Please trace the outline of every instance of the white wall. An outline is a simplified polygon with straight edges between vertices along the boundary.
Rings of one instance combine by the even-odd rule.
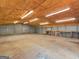
[[[51,27],[38,27],[37,31],[38,30],[37,32],[40,33],[44,33],[48,30],[53,30],[66,31],[73,31],[78,32],[79,30],[79,26],[55,26]]]
[[[0,25],[0,35],[12,34],[16,34],[27,33],[31,33],[35,30],[33,29],[32,28],[32,27],[28,25],[18,24],[11,24],[9,25]]]

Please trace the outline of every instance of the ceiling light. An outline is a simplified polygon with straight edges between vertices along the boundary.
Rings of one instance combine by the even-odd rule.
[[[34,11],[32,9],[31,11],[27,13],[27,11],[23,14],[26,14],[22,16],[21,19],[23,19],[28,16],[32,14]]]
[[[34,22],[38,20],[38,18],[35,18],[29,21],[30,22]]]
[[[14,25],[15,24],[19,23],[19,21],[14,21]]]
[[[59,23],[64,22],[73,21],[77,19],[75,18],[68,18],[70,19],[60,20],[56,21],[56,23]]]
[[[29,11],[24,11],[26,12],[22,14],[22,16],[26,15],[28,12]]]
[[[46,25],[50,23],[48,22],[44,22],[40,23],[40,25]]]
[[[22,24],[28,24],[30,22],[25,22]]]
[[[47,17],[52,16],[56,14],[57,14],[70,10],[70,7],[66,8],[62,10],[52,13],[49,14],[44,17]]]

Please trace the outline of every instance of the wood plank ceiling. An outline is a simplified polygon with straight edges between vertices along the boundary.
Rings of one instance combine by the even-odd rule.
[[[0,24],[6,24],[15,23],[13,22],[18,21],[18,23],[20,23],[29,22],[28,25],[39,25],[39,23],[44,22],[48,22],[51,23],[47,25],[51,26],[56,25],[62,24],[61,25],[66,24],[70,25],[68,24],[78,24],[79,23],[78,18],[79,20],[79,0],[0,0]],[[63,8],[66,8],[64,7],[69,7],[70,9],[70,10],[65,12],[54,15],[49,17],[45,17],[46,15],[55,11],[59,10]],[[55,23],[55,21],[60,20],[66,18],[72,18],[70,17],[74,17],[77,19],[74,21],[67,22],[63,23]],[[21,17],[26,11],[30,12],[29,11],[33,10],[34,11],[33,14],[28,16],[23,19],[21,19]],[[33,18],[38,18],[39,20],[32,22],[31,23],[29,21],[32,19],[35,19]]]

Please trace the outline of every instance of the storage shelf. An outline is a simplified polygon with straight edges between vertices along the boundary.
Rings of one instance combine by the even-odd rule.
[[[46,31],[46,34],[49,35],[57,36],[62,37],[71,38],[75,38],[79,39],[79,32],[73,31]]]

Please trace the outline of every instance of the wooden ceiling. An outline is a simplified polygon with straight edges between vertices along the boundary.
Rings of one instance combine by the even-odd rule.
[[[34,22],[30,23],[28,24],[30,25],[39,25],[39,23],[48,21],[49,22],[50,22],[49,26],[57,25],[61,24],[59,25],[68,24],[78,24],[79,22],[79,0],[0,0],[0,24],[7,24],[14,23],[14,21],[19,21],[19,23],[30,22],[28,21],[35,18],[39,18],[40,19]],[[45,16],[50,13],[60,9],[65,7],[69,7],[72,8],[68,11],[54,15],[55,16],[45,17]],[[66,18],[70,18],[71,17],[75,17],[76,19],[76,20],[72,22],[73,21],[64,23],[59,24],[61,23],[57,24],[55,22],[56,20],[60,20]],[[23,19],[21,19],[21,16],[27,11],[31,11],[32,10],[35,12],[33,14]]]

